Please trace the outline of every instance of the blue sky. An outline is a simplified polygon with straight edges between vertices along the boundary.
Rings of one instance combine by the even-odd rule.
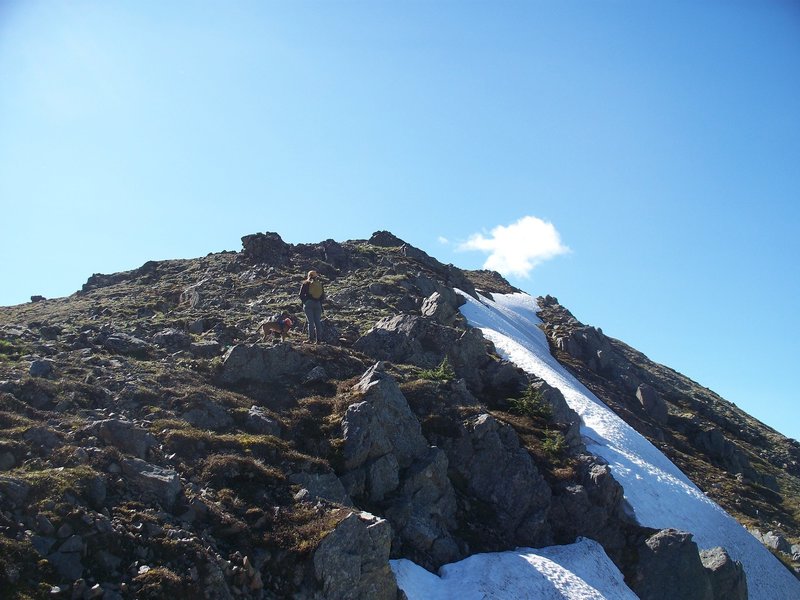
[[[476,269],[487,261],[513,270],[510,281],[533,294],[555,294],[577,316],[707,386],[789,436],[800,438],[795,341],[800,335],[798,267],[800,208],[800,5],[791,1],[373,2],[49,2],[4,0],[0,5],[0,282],[0,306],[25,302],[31,295],[64,296],[78,290],[91,273],[130,270],[152,259],[184,258],[240,248],[241,235],[276,230],[290,243],[365,238],[378,229],[388,229],[445,262]],[[503,261],[502,253],[528,257],[530,270]]]

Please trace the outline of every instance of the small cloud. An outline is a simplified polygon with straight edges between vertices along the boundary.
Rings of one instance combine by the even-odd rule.
[[[512,275],[527,278],[536,266],[549,259],[570,252],[570,249],[562,244],[559,234],[553,224],[532,216],[525,216],[513,224],[506,226],[498,226],[492,229],[489,238],[481,233],[474,234],[465,242],[459,245],[457,249],[462,251],[471,250],[479,250],[489,254],[483,268],[497,271],[504,275]]]
[[[440,236],[437,238],[439,243],[443,245],[447,245],[451,242],[447,238],[443,236]]]

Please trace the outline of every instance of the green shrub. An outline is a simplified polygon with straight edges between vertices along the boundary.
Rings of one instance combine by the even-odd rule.
[[[428,369],[420,371],[420,378],[425,379],[446,382],[455,378],[455,373],[446,356],[445,357],[436,369]]]
[[[542,443],[542,446],[545,452],[554,458],[559,457],[564,454],[567,448],[565,437],[558,431],[547,430],[545,433],[545,437]]]
[[[510,408],[511,412],[521,415],[533,418],[537,417],[547,420],[552,419],[552,407],[542,396],[541,392],[530,386],[521,398],[509,398]]]

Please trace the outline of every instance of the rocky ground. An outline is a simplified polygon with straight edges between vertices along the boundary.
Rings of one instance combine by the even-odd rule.
[[[478,331],[468,328],[458,311],[460,295],[515,291],[491,271],[467,272],[441,263],[384,231],[364,240],[289,246],[276,233],[245,236],[242,250],[187,260],[149,262],[134,271],[93,277],[73,296],[0,309],[0,596],[11,598],[400,598],[387,559],[404,556],[430,569],[477,552],[570,542],[580,535],[599,540],[641,598],[658,598],[666,578],[684,568],[698,598],[746,598],[742,569],[717,548],[701,555],[689,536],[679,532],[646,530],[628,521],[621,490],[605,464],[582,447],[576,417],[558,392],[500,359]],[[652,363],[620,343],[588,331],[552,299],[543,300],[546,328],[560,356],[596,393],[648,435],[717,500],[744,520],[756,509],[759,527],[782,523],[785,542],[796,540],[797,514],[788,494],[797,481],[797,448],[703,389]],[[269,314],[284,312],[304,322],[297,295],[303,274],[312,268],[323,274],[327,293],[323,344],[306,346],[297,332],[284,341],[263,340],[257,326]],[[748,489],[738,505],[730,490],[738,485]],[[596,336],[602,348],[587,347],[581,336]]]

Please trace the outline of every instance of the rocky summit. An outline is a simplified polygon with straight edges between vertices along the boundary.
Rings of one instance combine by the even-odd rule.
[[[745,572],[722,548],[698,548],[689,532],[649,529],[636,524],[607,463],[588,452],[580,436],[579,419],[558,390],[504,360],[459,311],[465,297],[518,292],[494,271],[465,271],[440,262],[388,232],[377,232],[368,240],[291,245],[272,232],[244,236],[242,250],[187,260],[149,262],[130,272],[94,275],[71,297],[0,308],[0,598],[196,598],[403,599],[388,560],[405,557],[430,570],[477,553],[569,543],[582,536],[599,542],[639,598],[747,599]],[[538,299],[552,354],[612,409],[656,445],[712,498],[742,522],[791,569],[800,555],[800,447],[705,388],[579,321],[550,296]],[[298,292],[306,271],[319,272],[326,287],[321,343],[306,344]],[[277,313],[296,322],[284,339],[262,331],[261,322]]]

